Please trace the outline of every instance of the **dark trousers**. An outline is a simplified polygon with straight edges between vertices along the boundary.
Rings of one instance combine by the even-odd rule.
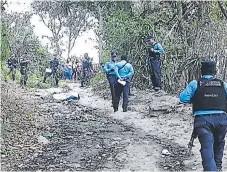
[[[88,69],[83,69],[82,73],[81,86],[83,87],[86,79],[87,81],[89,78],[88,79],[89,71]]]
[[[75,81],[77,77],[77,73],[76,69],[73,69],[73,72],[71,78],[73,78]]]
[[[116,83],[116,79],[115,75],[108,75],[107,78],[108,79],[110,88],[112,101],[112,105],[114,106],[115,98],[115,88],[114,88]]]
[[[120,98],[123,91],[123,102],[122,107],[123,109],[127,109],[128,105],[128,101],[129,93],[130,83],[128,82],[127,81],[125,86],[124,86],[117,82],[115,85],[115,98],[114,109],[118,109]]]
[[[16,73],[16,67],[12,66],[10,66],[8,67],[9,71],[7,74],[8,76],[11,72],[12,74],[12,79],[14,82]]]
[[[162,87],[161,82],[161,62],[159,58],[151,58],[150,61],[150,68],[151,68],[150,70],[151,80],[154,87],[160,87],[160,88]]]
[[[227,130],[227,115],[223,113],[224,114],[215,114],[199,116],[195,118],[194,125],[196,133],[198,136],[199,141],[201,145],[201,149],[200,149],[202,160],[202,164],[205,172],[206,171],[212,171],[221,170],[222,166],[222,161],[225,142],[225,137]]]
[[[27,82],[28,77],[27,73],[27,69],[25,68],[21,68],[20,71],[21,77],[20,84],[25,86]]]
[[[52,75],[54,75],[55,83],[57,87],[58,85],[59,80],[57,75],[57,71],[54,71],[50,73],[47,72],[45,73],[43,82],[45,83],[48,76],[49,77]]]

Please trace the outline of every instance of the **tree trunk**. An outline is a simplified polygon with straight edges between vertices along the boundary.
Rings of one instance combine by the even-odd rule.
[[[67,58],[69,58],[70,54],[71,49],[70,51],[71,43],[71,29],[69,29],[69,33],[68,46],[68,51]]]
[[[99,10],[99,63],[100,65],[103,61],[103,56],[102,58],[103,50],[103,45],[102,40],[103,42],[102,37],[103,23],[102,6],[101,8],[100,4],[98,8]]]

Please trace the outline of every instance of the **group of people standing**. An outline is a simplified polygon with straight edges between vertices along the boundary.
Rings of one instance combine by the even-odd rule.
[[[43,83],[46,83],[47,78],[52,76],[54,79],[54,84],[57,88],[59,85],[59,80],[62,79],[67,80],[72,80],[76,81],[80,80],[81,82],[81,87],[84,87],[85,83],[90,83],[85,81],[92,79],[89,77],[94,75],[91,74],[94,74],[92,62],[92,58],[88,57],[88,53],[85,53],[83,58],[80,63],[78,59],[70,59],[70,58],[66,60],[66,63],[60,62],[58,56],[55,54],[49,64],[44,73]],[[27,75],[28,67],[28,60],[24,60],[27,58],[27,54],[24,54],[20,59],[16,58],[14,54],[8,58],[6,62],[7,64],[7,75],[12,74],[12,80],[14,81],[16,77],[16,68],[18,68],[19,67],[21,75],[21,85],[22,85],[26,86],[28,78],[28,73]],[[23,57],[26,56],[26,58]]]
[[[26,86],[28,77],[27,73],[28,65],[28,60],[27,60],[22,56],[21,58],[17,59],[14,54],[8,58],[7,61],[7,75],[12,74],[12,80],[14,81],[16,78],[16,68],[19,68],[20,74],[21,74],[20,83],[21,86]]]
[[[73,59],[75,60],[70,59],[70,58],[66,60],[66,63],[64,63],[60,64],[59,60],[57,56],[58,55],[54,55],[54,58],[50,61],[49,68],[45,70],[47,71],[45,73],[43,82],[45,83],[47,78],[48,77],[53,76],[55,80],[55,86],[58,87],[59,79],[61,78],[60,75],[59,71],[63,71],[63,79],[66,80],[73,80],[75,81],[80,80],[81,82],[81,87],[83,87],[86,78],[89,73],[93,72],[92,67],[92,59],[88,56],[88,52],[84,54],[84,59],[83,59],[81,64],[78,59]]]
[[[132,66],[127,60],[127,56],[123,55],[121,57],[121,61],[117,62],[117,56],[116,52],[112,52],[111,55],[111,61],[107,62],[104,67],[104,72],[106,73],[108,81],[109,81],[110,88],[112,99],[112,106],[114,110],[114,112],[118,111],[118,108],[121,95],[123,92],[123,102],[122,109],[123,107],[123,112],[127,112],[128,102],[129,93],[130,89],[130,84],[132,77],[134,74],[134,70]],[[124,81],[123,83],[120,81]]]
[[[111,60],[105,64],[104,68],[104,72],[106,73],[108,81],[109,81],[110,88],[112,99],[112,104],[114,111],[114,112],[118,111],[118,108],[121,95],[123,92],[123,102],[122,109],[123,107],[123,112],[127,112],[128,104],[128,98],[130,94],[130,83],[132,80],[133,75],[134,77],[134,70],[131,64],[127,61],[127,56],[123,55],[121,56],[121,60],[120,62],[116,62],[117,60],[117,56],[116,52],[112,52],[111,55]],[[148,55],[146,58],[146,64],[148,67],[149,72],[153,86],[153,87],[155,91],[159,91],[162,87],[161,76],[161,60],[160,58],[161,54],[164,54],[164,50],[160,44],[155,41],[152,35],[149,35],[147,39],[148,41]],[[121,81],[126,81],[122,83]]]

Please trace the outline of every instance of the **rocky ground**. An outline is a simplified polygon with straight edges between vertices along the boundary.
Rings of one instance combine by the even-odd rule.
[[[189,155],[187,145],[191,135],[193,118],[190,107],[179,103],[178,98],[167,94],[163,92],[156,93],[149,91],[143,91],[133,90],[134,96],[130,97],[130,101],[129,112],[123,113],[121,109],[118,113],[113,113],[110,102],[104,94],[94,94],[90,88],[82,89],[77,84],[69,83],[67,87],[63,88],[41,89],[43,90],[34,89],[24,90],[12,84],[8,84],[2,83],[2,107],[1,120],[2,124],[1,141],[1,159],[2,171],[6,170],[25,171],[73,171],[77,170],[90,171],[101,170],[106,171],[115,170],[150,171],[180,171],[191,170],[202,171],[198,140],[195,140],[195,146],[192,151],[192,155]],[[63,100],[64,95],[68,95],[74,92],[80,93],[80,101],[69,101]],[[227,170],[227,150],[224,151],[223,170]],[[164,153],[165,148],[168,151]]]

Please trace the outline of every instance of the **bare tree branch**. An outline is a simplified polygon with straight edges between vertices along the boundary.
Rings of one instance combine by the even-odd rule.
[[[221,10],[221,11],[227,20],[227,9],[226,11],[219,0],[218,2],[219,6]]]

